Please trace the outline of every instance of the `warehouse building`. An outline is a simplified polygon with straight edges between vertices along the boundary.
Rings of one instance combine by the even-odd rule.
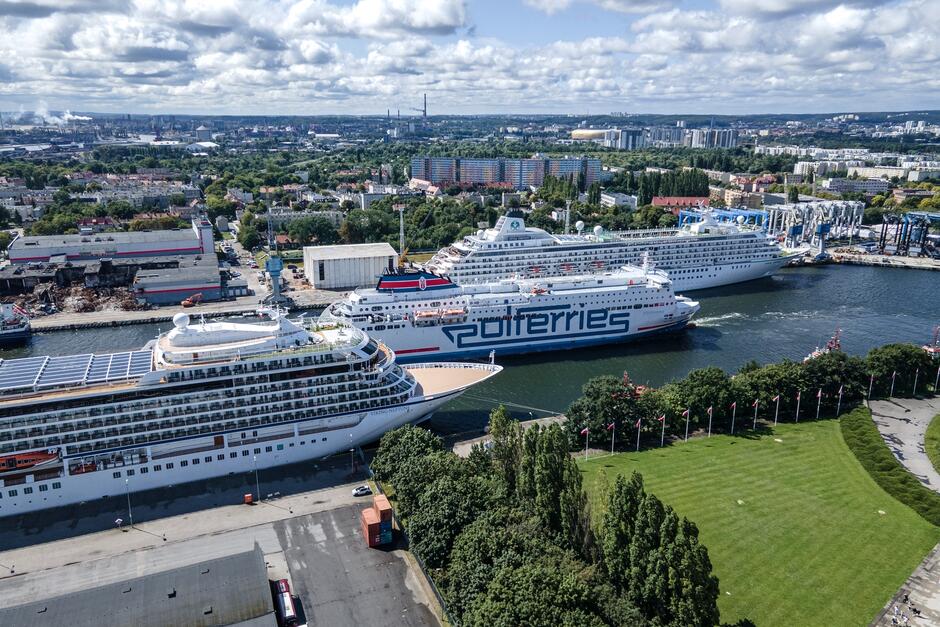
[[[224,297],[221,275],[218,266],[214,262],[203,264],[190,264],[182,263],[178,267],[147,270],[139,270],[134,279],[132,289],[138,301],[145,302],[152,305],[160,305],[179,304],[182,300],[201,293],[200,301],[217,301]]]
[[[0,625],[67,625],[71,627],[98,627],[102,625],[132,625],[136,627],[163,627],[167,625],[184,625],[192,627],[236,626],[241,627],[277,627],[277,622],[263,554],[257,543],[253,550],[114,583],[94,587],[64,595],[39,599],[27,604],[0,609]]]
[[[191,228],[154,231],[107,232],[95,234],[85,234],[17,237],[8,247],[8,256],[12,264],[24,264],[34,262],[98,261],[102,259],[130,259],[145,257],[214,254],[214,240],[212,224],[205,217],[193,217]]]
[[[314,246],[304,247],[303,251],[305,276],[312,286],[319,289],[335,289],[365,287],[373,287],[382,274],[395,268],[398,262],[398,256],[388,243],[374,243],[330,246]]]

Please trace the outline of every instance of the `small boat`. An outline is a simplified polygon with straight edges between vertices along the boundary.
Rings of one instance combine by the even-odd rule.
[[[0,456],[0,472],[7,472],[15,470],[22,470],[45,464],[59,459],[59,454],[57,449],[51,449],[46,451],[33,451]]]
[[[841,350],[841,343],[840,341],[841,329],[837,329],[833,335],[827,342],[824,348],[816,347],[816,349],[806,356],[803,361],[804,363],[834,351],[838,351]]]
[[[922,348],[934,359],[940,359],[940,325],[935,327],[932,340],[929,344],[925,344]]]
[[[2,304],[0,307],[0,346],[5,347],[21,345],[26,343],[31,338],[31,328],[29,316],[27,311],[15,304]]]

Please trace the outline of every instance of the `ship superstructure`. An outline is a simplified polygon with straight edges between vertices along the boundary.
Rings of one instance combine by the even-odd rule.
[[[352,326],[293,322],[273,311],[269,323],[192,322],[185,313],[174,317],[174,328],[140,350],[116,353],[0,360],[0,516],[24,512],[233,473],[319,458],[374,440],[393,427],[422,420],[442,404],[501,370],[500,366],[477,364],[431,364],[400,367],[392,350]]]
[[[597,226],[591,234],[554,235],[538,228],[527,227],[521,217],[501,216],[493,228],[482,230],[440,250],[423,267],[428,271],[449,276],[455,282],[462,285],[512,278],[539,278],[605,272],[626,265],[639,265],[646,253],[658,268],[667,272],[676,290],[680,292],[721,286],[770,276],[790,260],[773,238],[758,230],[749,230],[737,225],[717,222],[709,213],[704,213],[701,221],[675,229],[665,229],[606,232]]]
[[[423,271],[394,273],[381,277],[376,288],[356,291],[328,308],[321,319],[340,318],[383,340],[403,359],[457,359],[563,349],[620,342],[646,335],[684,329],[699,307],[698,303],[674,294],[671,282],[665,273],[648,268],[627,267],[601,274],[519,280],[505,280],[482,284],[457,285],[448,278]]]

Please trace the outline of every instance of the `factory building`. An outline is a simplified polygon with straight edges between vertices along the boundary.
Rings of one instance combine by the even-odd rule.
[[[103,259],[130,259],[146,257],[214,254],[214,239],[212,224],[205,217],[193,217],[192,228],[154,231],[105,232],[93,234],[35,236],[18,237],[8,246],[8,256],[12,264],[24,264],[32,262],[99,261]]]
[[[398,255],[388,243],[374,243],[327,246],[309,246],[303,248],[304,270],[306,278],[313,287],[319,289],[349,289],[361,287],[373,287],[383,273],[394,270],[398,262]]]

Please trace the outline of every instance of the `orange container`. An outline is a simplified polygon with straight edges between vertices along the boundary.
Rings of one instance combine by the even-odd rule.
[[[392,520],[392,509],[387,497],[383,494],[376,494],[373,499],[373,506],[380,521],[387,522]]]
[[[253,495],[252,493],[248,493],[243,495],[244,503],[245,504],[251,505],[253,502]]]
[[[378,546],[381,542],[380,522],[377,514],[372,507],[361,510],[360,520],[363,536],[369,547],[373,547]]]

